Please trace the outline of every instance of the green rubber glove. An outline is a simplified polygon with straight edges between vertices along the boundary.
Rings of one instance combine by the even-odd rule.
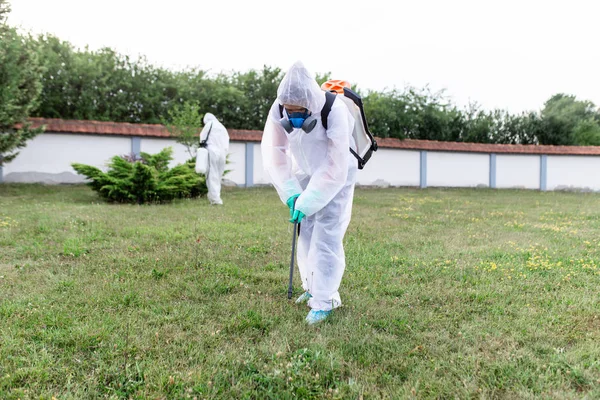
[[[291,196],[286,202],[290,210],[290,218],[294,217],[293,216],[295,201],[300,195],[301,194],[298,194]]]
[[[306,215],[302,212],[296,209],[293,212],[292,218],[290,220],[291,223],[300,223],[301,221],[305,216]]]

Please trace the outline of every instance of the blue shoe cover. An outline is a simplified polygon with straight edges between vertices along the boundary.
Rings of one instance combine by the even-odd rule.
[[[309,299],[313,297],[312,296],[310,293],[306,292],[305,292],[297,298],[295,302],[297,304],[308,302]]]
[[[323,321],[328,318],[331,314],[332,310],[325,311],[321,310],[311,310],[308,314],[306,318],[306,322],[310,325],[312,325]]]

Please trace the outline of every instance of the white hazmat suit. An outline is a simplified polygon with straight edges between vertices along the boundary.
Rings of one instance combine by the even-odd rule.
[[[261,146],[264,167],[284,204],[292,196],[300,194],[294,208],[307,215],[301,222],[297,257],[303,288],[312,295],[308,305],[314,310],[330,310],[342,305],[338,291],[345,268],[345,256],[343,246],[343,238],[350,221],[354,189],[358,167],[348,147],[356,148],[352,135],[354,120],[345,104],[338,100],[334,101],[328,119],[328,129],[323,128],[319,114],[325,103],[325,93],[300,61],[292,66],[283,79],[278,89],[278,97],[272,106],[264,129]],[[288,134],[281,125],[279,105],[306,107],[317,119],[317,125],[309,134],[298,128]]]
[[[200,135],[200,141],[206,141],[206,146],[209,156],[209,163],[206,180],[208,189],[208,199],[211,204],[223,204],[220,194],[221,192],[221,183],[225,168],[226,162],[226,158],[229,148],[229,136],[225,127],[217,119],[212,113],[206,113],[204,117],[204,127]]]

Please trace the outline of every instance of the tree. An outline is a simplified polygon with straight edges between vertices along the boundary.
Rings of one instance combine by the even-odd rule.
[[[172,135],[174,136],[177,142],[183,144],[186,148],[191,158],[194,158],[199,142],[199,134],[203,124],[198,103],[186,102],[182,105],[175,105],[172,110],[168,110],[169,119],[164,121],[164,124]]]
[[[328,72],[324,73],[316,73],[315,75],[315,79],[317,82],[320,87],[324,82],[334,78],[331,77],[331,72]]]
[[[576,126],[574,130],[573,137],[574,141],[577,145],[588,146],[600,146],[600,126],[595,119],[587,119],[579,122]]]
[[[35,111],[36,116],[51,118],[80,119],[138,123],[160,123],[173,104],[178,102],[179,93],[174,73],[151,65],[143,58],[134,59],[119,54],[107,47],[97,51],[77,50],[68,42],[63,41],[51,35],[43,35],[38,38],[40,56],[46,68],[42,78],[43,88],[40,98],[40,105]]]
[[[363,98],[365,112],[370,129],[376,136],[387,137],[429,140],[461,140],[465,132],[465,119],[463,114],[448,102],[444,96],[443,92],[433,93],[426,89],[420,90],[409,87],[402,91],[395,89],[381,92],[369,91]]]
[[[510,115],[507,111],[497,110],[493,114],[493,124],[491,128],[491,139],[492,143],[507,144],[537,144],[539,134],[541,131],[542,120],[539,113],[534,112],[524,113],[517,115]]]
[[[39,62],[35,42],[32,38],[19,35],[15,29],[6,25],[6,17],[10,9],[6,0],[0,0],[0,166],[13,160],[18,154],[18,149],[25,146],[26,142],[42,132],[43,128],[33,129],[28,121],[31,112],[36,105],[41,88],[41,80],[42,69]]]
[[[468,142],[487,143],[493,142],[492,133],[495,123],[495,114],[482,110],[477,104],[471,103],[466,109],[463,114],[463,128],[460,132],[460,141]]]
[[[413,115],[409,109],[410,107],[409,102],[402,93],[396,90],[384,92],[369,91],[363,98],[365,113],[370,130],[376,136],[384,138],[393,137],[401,139],[411,136],[413,129]]]
[[[243,115],[243,119],[238,122],[238,127],[244,129],[255,129],[262,130],[271,107],[276,98],[279,84],[283,76],[282,71],[278,68],[273,68],[265,66],[261,71],[251,70],[244,73],[235,73],[232,80],[234,87],[243,93],[243,101],[240,105],[244,110]],[[231,121],[223,121],[228,127]]]
[[[166,123],[172,129],[180,126],[179,135],[173,131],[192,156],[197,142],[196,132],[202,125],[198,117],[207,112],[213,113],[228,128],[262,130],[277,93],[277,89],[284,74],[279,68],[265,66],[261,69],[241,72],[211,74],[197,68],[174,71],[150,65],[144,57],[132,59],[107,48],[96,51],[75,49],[71,44],[49,35],[38,38],[40,59],[44,61],[43,88],[39,103],[33,115],[43,117],[141,123]],[[600,144],[600,114],[592,102],[577,100],[575,96],[560,94],[552,96],[545,104],[542,112],[529,112],[515,115],[503,110],[485,110],[474,104],[464,109],[456,107],[444,93],[408,87],[403,90],[366,91],[362,95],[369,127],[376,136],[414,139],[490,143],[580,145]],[[7,10],[6,0],[0,0],[0,21],[4,21]],[[330,72],[315,75],[319,85],[331,77]]]
[[[7,0],[0,0],[0,26],[5,26],[6,24],[6,19],[8,15],[10,12],[10,6]]]
[[[592,143],[595,130],[600,127],[598,124],[599,114],[594,104],[589,101],[583,101],[577,100],[575,96],[563,94],[555,94],[545,104],[542,114],[544,128],[539,132],[541,144],[565,145],[582,145]]]

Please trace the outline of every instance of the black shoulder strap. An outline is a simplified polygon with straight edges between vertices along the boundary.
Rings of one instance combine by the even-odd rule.
[[[280,114],[280,118],[283,118],[283,112],[284,106],[281,104],[278,105]]]
[[[331,92],[327,91],[326,93],[325,91],[326,100],[325,104],[322,110],[321,111],[321,121],[323,126],[327,131],[328,127],[328,116],[331,110],[334,100],[335,102],[336,95]]]
[[[211,122],[211,125],[208,132],[205,140],[201,140],[200,143],[200,147],[206,147],[207,142],[211,132],[213,126],[213,122]]]

